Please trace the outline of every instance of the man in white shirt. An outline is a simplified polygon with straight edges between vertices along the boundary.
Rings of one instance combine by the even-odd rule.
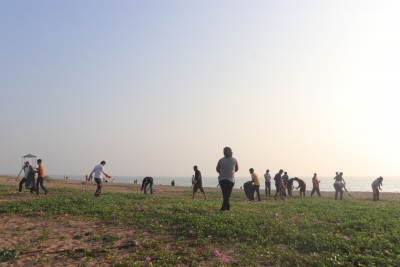
[[[100,164],[95,166],[93,170],[90,174],[90,179],[92,176],[94,172],[94,179],[97,185],[97,189],[94,195],[95,197],[99,197],[101,193],[102,183],[102,177],[103,173],[107,178],[111,178],[113,177],[109,175],[104,172],[104,167],[106,164],[105,160],[104,162],[103,160]]]
[[[265,192],[267,196],[272,194],[270,193],[271,187],[271,177],[269,171],[270,170],[266,170],[266,173],[264,174],[265,182]]]

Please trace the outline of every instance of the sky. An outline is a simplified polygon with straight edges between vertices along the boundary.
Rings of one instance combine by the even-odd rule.
[[[336,171],[355,176],[400,175],[400,104],[400,1],[155,1],[0,1],[0,174],[17,175],[21,167],[21,156],[31,153],[42,159],[47,174],[88,174],[102,159],[107,162],[105,169],[110,175],[131,176],[191,176],[195,164],[204,176],[217,177],[215,168],[225,146],[231,147],[239,165],[238,177],[249,176],[249,168],[262,175],[267,168],[274,174],[281,168],[293,176],[318,174],[333,176]]]

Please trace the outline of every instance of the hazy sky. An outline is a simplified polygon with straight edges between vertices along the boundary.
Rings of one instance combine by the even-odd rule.
[[[47,174],[86,174],[102,160],[107,161],[106,171],[114,175],[187,176],[192,174],[192,166],[196,164],[205,176],[216,176],[215,168],[225,146],[230,146],[239,163],[238,176],[248,176],[250,166],[261,175],[267,167],[274,173],[281,168],[291,175],[332,175],[336,171],[342,171],[347,175],[400,175],[400,1],[144,1],[10,1],[0,1],[0,174],[17,174],[21,164],[21,156],[30,153],[42,158]]]

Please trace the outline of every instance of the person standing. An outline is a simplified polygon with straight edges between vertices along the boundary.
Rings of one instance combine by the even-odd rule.
[[[24,172],[24,176],[19,183],[19,192],[23,191],[22,190],[23,184],[27,181],[29,173],[34,171],[33,170],[32,166],[29,163],[29,161],[26,161],[24,165],[21,170],[21,171],[23,170]],[[32,190],[31,188],[31,192],[32,194]],[[17,178],[16,181],[18,178],[17,176]]]
[[[193,169],[195,172],[193,183],[193,200],[195,197],[195,195],[198,189],[199,190],[203,193],[205,199],[207,199],[206,193],[205,192],[202,186],[202,179],[201,172],[199,171],[197,166],[194,166]]]
[[[89,178],[91,179],[94,173],[94,180],[97,185],[97,187],[94,197],[100,197],[101,191],[102,186],[103,174],[108,178],[112,178],[113,177],[109,175],[104,172],[104,167],[106,164],[106,162],[102,160],[100,164],[95,166],[93,170],[90,174]]]
[[[373,201],[380,201],[379,198],[379,190],[382,190],[381,187],[382,186],[384,185],[382,183],[383,179],[384,178],[380,177],[375,180],[374,180],[372,184],[371,184],[373,192]]]
[[[143,190],[144,194],[147,194],[147,191],[146,191],[148,184],[150,189],[150,194],[153,194],[153,178],[151,177],[145,177],[142,181],[141,193]]]
[[[45,196],[48,192],[48,190],[44,187],[43,182],[44,182],[45,172],[43,164],[41,159],[37,159],[38,167],[36,170],[38,173],[38,177],[36,183],[36,190],[37,196],[39,193],[39,185],[41,186],[45,193]]]
[[[251,183],[253,184],[252,187],[252,193],[253,199],[250,201],[254,201],[254,195],[255,191],[257,193],[258,201],[261,201],[259,189],[260,187],[260,181],[258,175],[255,173],[253,168],[250,168],[249,171],[251,175],[252,180]]]
[[[239,169],[237,160],[232,157],[233,153],[230,147],[225,147],[223,150],[224,157],[219,160],[217,164],[216,170],[219,174],[218,179],[220,187],[222,192],[223,198],[223,203],[220,211],[230,211],[230,203],[229,201],[235,181],[234,175]]]
[[[295,189],[299,189],[300,187],[300,196],[302,196],[302,194],[305,198],[306,185],[305,181],[299,178],[295,178],[295,179],[298,183],[298,187]]]
[[[283,199],[282,192],[282,177],[281,177],[283,172],[282,168],[275,176],[274,178],[276,190],[274,198],[276,200],[277,198],[278,193],[281,197],[281,199]]]
[[[293,185],[293,181],[298,177],[294,178],[292,178],[288,180],[287,185],[288,195],[291,196],[292,196]]]
[[[268,169],[267,168],[265,175],[264,173],[265,183],[265,192],[267,196],[272,194],[270,193],[271,187],[271,177]]]
[[[287,183],[289,179],[289,178],[286,171],[285,173],[284,171],[284,175],[282,177],[282,192],[283,196],[286,196],[286,191]]]
[[[340,194],[340,200],[342,200],[343,196],[343,189],[345,181],[344,180],[342,176],[343,176],[343,173],[341,171],[339,174],[336,172],[337,175],[334,178],[335,181],[333,185],[334,185],[335,191],[335,200],[337,200],[338,194],[339,192]]]
[[[317,193],[320,198],[321,196],[319,188],[319,185],[321,181],[319,179],[318,181],[317,175],[315,172],[314,175],[312,179],[313,188],[311,192],[311,195],[309,196],[313,196],[314,192],[318,192]]]

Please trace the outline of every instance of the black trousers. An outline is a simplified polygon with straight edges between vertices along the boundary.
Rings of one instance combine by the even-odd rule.
[[[221,209],[221,211],[225,211],[225,210],[229,211],[230,209],[230,205],[229,201],[232,191],[234,184],[234,183],[228,180],[222,180],[219,182],[223,197],[223,203]]]
[[[270,190],[271,192],[271,182],[265,182],[265,191],[266,195],[271,195]]]
[[[379,188],[375,189],[374,197],[374,201],[378,201],[379,199],[379,189],[377,189]]]
[[[313,188],[311,192],[311,196],[313,196],[314,192],[317,192],[318,196],[321,196],[320,192],[319,187],[313,187]]]
[[[43,184],[44,178],[42,177],[38,177],[36,183],[36,193],[39,194],[39,184],[45,192],[46,193],[47,193],[47,189],[45,188]]]
[[[337,200],[338,193],[340,193],[340,200],[342,200],[343,196],[343,189],[341,185],[334,183],[334,187],[336,192],[335,193],[335,200]]]
[[[100,196],[101,192],[102,184],[102,182],[100,178],[96,178],[94,179],[96,184],[97,184],[97,188],[95,193],[94,196],[96,197]]]
[[[23,185],[26,181],[26,178],[22,178],[19,184],[19,192],[23,191],[22,190]]]
[[[258,201],[261,201],[259,189],[260,187],[260,185],[253,185],[252,188],[252,193],[253,199],[251,200],[254,200],[254,193],[256,192],[258,197]]]

